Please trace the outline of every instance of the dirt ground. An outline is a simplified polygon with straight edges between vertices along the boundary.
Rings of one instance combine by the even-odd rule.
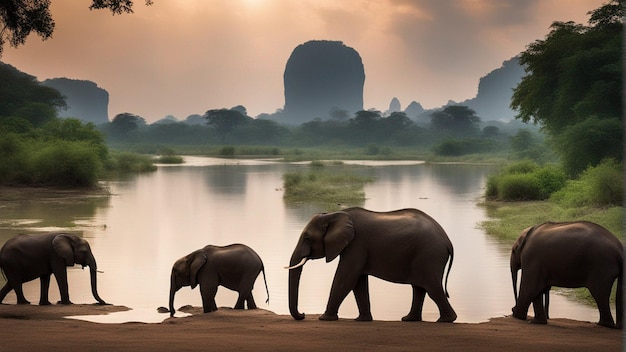
[[[622,351],[622,331],[601,327],[593,323],[553,318],[548,325],[532,325],[510,317],[495,318],[488,322],[479,324],[387,321],[361,322],[341,319],[333,322],[319,321],[317,315],[307,315],[304,321],[295,321],[290,316],[280,315],[261,309],[240,311],[224,308],[205,315],[198,306],[184,310],[192,316],[177,318],[169,318],[161,323],[138,323],[104,324],[66,318],[66,316],[104,314],[111,312],[127,310],[127,307],[78,304],[69,306],[57,305],[46,306],[0,304],[0,351],[37,351],[54,350],[77,351],[191,351],[202,350],[225,351],[321,351],[331,349],[335,351],[413,351],[417,350],[432,351],[604,351]]]

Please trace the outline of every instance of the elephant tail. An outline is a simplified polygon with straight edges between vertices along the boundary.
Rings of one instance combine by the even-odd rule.
[[[445,279],[444,287],[444,291],[446,295],[446,297],[450,298],[448,291],[447,286],[449,274],[452,266],[454,255],[454,251],[452,246],[450,246],[449,249],[449,254],[450,258],[448,268]]]
[[[267,299],[266,300],[266,304],[269,304],[269,299],[270,299],[269,295],[269,291],[267,283],[265,271],[263,266],[261,269],[261,270],[263,274],[264,283],[266,288]]]
[[[623,326],[624,313],[623,310],[623,263],[621,264],[618,278],[616,294],[616,327],[622,330]]]

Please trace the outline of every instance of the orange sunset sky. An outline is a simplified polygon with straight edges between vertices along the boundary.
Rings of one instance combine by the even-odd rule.
[[[52,0],[51,10],[56,26],[53,37],[45,42],[32,34],[23,47],[13,48],[7,45],[1,60],[42,80],[59,77],[94,81],[110,93],[109,119],[124,111],[140,115],[150,123],[172,114],[181,121],[191,114],[203,114],[206,110],[244,105],[250,116],[273,112],[284,106],[283,73],[288,57],[297,45],[313,39],[339,40],[358,51],[365,66],[364,109],[387,110],[391,98],[398,97],[404,109],[411,101],[419,102],[426,108],[434,108],[446,104],[448,100],[462,101],[476,96],[479,79],[525,49],[528,44],[547,35],[553,21],[572,21],[587,24],[588,12],[607,2],[603,0],[255,0],[154,0],[153,6],[144,6],[144,0],[135,1],[134,14],[113,15],[107,10],[89,11],[89,0]]]

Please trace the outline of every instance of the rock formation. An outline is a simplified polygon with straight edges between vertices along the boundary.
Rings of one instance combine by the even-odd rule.
[[[56,78],[43,81],[42,84],[56,89],[65,96],[68,108],[59,112],[59,117],[72,117],[87,122],[91,122],[95,124],[101,124],[109,122],[108,117],[108,109],[109,95],[107,91],[99,87],[93,82],[85,80],[77,80],[65,78]]]
[[[285,105],[281,120],[286,123],[299,124],[318,118],[326,119],[334,109],[347,110],[350,114],[363,109],[363,89],[365,78],[364,69],[361,58],[357,51],[345,45],[339,41],[320,41],[316,40],[307,42],[296,47],[287,61],[284,76]]]

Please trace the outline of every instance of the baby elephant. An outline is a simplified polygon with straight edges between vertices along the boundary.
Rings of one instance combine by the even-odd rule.
[[[262,271],[268,298],[265,303],[269,302],[269,291],[267,285],[263,263],[259,255],[248,246],[241,244],[233,244],[224,247],[209,245],[177,260],[172,267],[171,278],[170,296],[169,300],[170,316],[173,317],[175,312],[174,305],[175,294],[182,286],[189,286],[193,289],[199,284],[204,314],[217,310],[215,296],[219,285],[238,292],[239,296],[233,309],[244,309],[244,301],[247,301],[248,310],[257,308],[252,295],[253,286],[260,272]]]

